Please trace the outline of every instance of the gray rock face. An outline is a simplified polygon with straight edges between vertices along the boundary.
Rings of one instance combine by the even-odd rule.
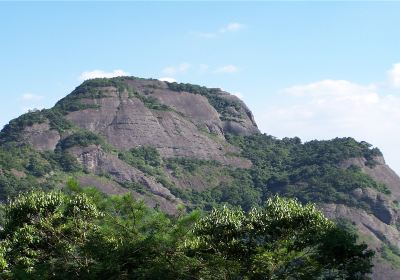
[[[378,182],[385,184],[391,193],[386,195],[370,188],[363,189],[359,188],[355,189],[352,194],[357,199],[366,203],[370,206],[372,213],[368,213],[364,210],[348,207],[343,205],[327,204],[321,205],[322,210],[330,218],[344,218],[353,222],[361,233],[368,238],[368,246],[379,251],[385,243],[395,247],[400,247],[400,210],[398,207],[398,202],[400,198],[400,178],[390,167],[386,165],[383,157],[375,157],[376,166],[367,166],[367,162],[365,158],[351,158],[341,163],[339,167],[346,168],[353,166],[359,167],[365,173]],[[394,268],[386,261],[376,258],[372,278],[376,280],[382,280],[397,279],[400,277],[400,273],[398,269]]]
[[[43,123],[36,123],[31,126],[25,128],[23,132],[22,137],[25,142],[29,143],[36,149],[42,151],[50,150],[54,150],[61,137],[57,131],[51,130],[48,122]]]
[[[352,165],[360,167],[362,171],[369,175],[375,180],[384,184],[390,189],[392,195],[396,200],[400,201],[400,178],[385,162],[383,157],[376,157],[374,160],[378,163],[374,167],[370,167],[366,165],[366,160],[363,158],[354,158],[347,160],[340,165],[344,168],[348,168]]]
[[[149,109],[140,98],[129,96],[128,93],[118,94],[116,89],[107,89],[106,97],[94,99],[84,99],[80,102],[87,104],[95,105],[99,107],[72,112],[67,115],[67,119],[78,126],[104,136],[108,142],[116,148],[125,150],[142,146],[151,146],[157,149],[163,157],[191,157],[199,159],[216,160],[224,164],[245,168],[251,166],[251,162],[238,157],[226,156],[227,153],[236,153],[240,151],[225,141],[224,135],[227,126],[226,122],[222,122],[217,111],[211,106],[206,98],[200,95],[176,92],[165,89],[154,89],[149,96],[170,107],[172,110],[159,110]],[[247,115],[242,124],[230,120],[229,125],[229,133],[246,134],[258,133],[258,129]],[[137,88],[143,91],[143,86]]]
[[[225,132],[228,132],[233,134],[242,135],[250,135],[254,134],[259,133],[254,117],[252,113],[242,100],[235,96],[227,93],[222,97],[227,100],[233,101],[240,104],[240,109],[238,110],[232,107],[230,108],[233,112],[234,115],[240,115],[242,118],[235,118],[232,120],[227,120],[223,122],[223,127]]]
[[[396,247],[400,246],[400,234],[396,227],[386,223],[379,218],[363,210],[350,207],[338,204],[321,204],[319,207],[329,219],[346,219],[351,221],[357,228],[362,239],[368,243],[368,247],[379,252],[381,249],[384,243],[389,244]],[[372,276],[372,279],[377,280],[386,280],[399,279],[400,275],[400,271],[385,260],[379,257],[379,253],[374,260],[374,264]]]
[[[385,195],[373,189],[369,188],[364,189],[358,188],[353,191],[354,198],[355,196],[359,201],[363,201],[369,205],[370,205],[373,215],[379,219],[384,223],[390,225],[390,224],[395,225],[399,217],[398,211],[393,208],[392,198],[388,195]]]
[[[383,240],[387,241],[391,244],[395,246],[400,246],[400,234],[398,230],[392,226],[384,222],[375,216],[370,214],[363,210],[350,207],[344,205],[336,204],[321,204],[320,207],[328,218],[334,219],[339,218],[345,218],[350,220],[355,223],[360,232],[372,238],[373,242],[369,242],[376,248],[380,248]]]
[[[214,131],[218,135],[223,135],[223,131],[220,129],[222,127],[222,123],[219,117],[219,115],[215,108],[210,105],[206,97],[199,95],[195,95],[190,93],[182,92],[175,92],[167,90],[158,90],[152,93],[152,94],[159,102],[168,106],[182,113],[190,119],[197,124],[204,124],[211,127],[216,127],[220,128]]]
[[[208,127],[209,126],[214,127],[215,131],[210,128],[210,132],[218,133],[219,132],[236,134],[232,131],[224,130],[225,124],[223,118],[211,104],[206,97],[196,94],[185,92],[178,92],[168,89],[167,83],[156,80],[150,80],[135,79],[131,80],[127,80],[126,83],[133,87],[139,93],[150,96],[157,99],[161,103],[173,108],[195,122],[197,124],[204,124]],[[235,96],[221,90],[218,90],[219,98],[239,104],[239,108],[231,107],[227,110],[232,110],[233,115],[241,116],[230,122],[236,122],[236,125],[242,127],[241,135],[249,135],[257,133],[260,133],[258,129],[252,113],[242,100]]]

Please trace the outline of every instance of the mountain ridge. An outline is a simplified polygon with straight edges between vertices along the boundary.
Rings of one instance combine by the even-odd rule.
[[[92,185],[107,193],[113,194],[131,192],[136,198],[143,199],[148,205],[160,208],[167,213],[174,214],[178,205],[183,203],[189,209],[200,207],[207,210],[213,205],[224,203],[239,205],[245,209],[262,204],[265,199],[273,194],[299,198],[301,202],[314,202],[332,219],[347,219],[379,254],[373,277],[377,279],[390,279],[400,274],[399,232],[400,222],[399,206],[400,196],[400,179],[385,163],[381,152],[367,143],[348,138],[302,143],[299,138],[289,138],[279,139],[260,133],[251,112],[241,100],[221,90],[186,84],[169,83],[156,80],[131,77],[120,77],[109,79],[96,79],[86,81],[50,109],[31,112],[11,121],[0,133],[0,200],[31,187],[52,188],[59,187],[70,176],[74,176],[84,185]]]

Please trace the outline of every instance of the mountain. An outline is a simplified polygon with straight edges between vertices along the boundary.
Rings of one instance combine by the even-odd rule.
[[[302,202],[314,202],[330,218],[359,233],[361,240],[377,251],[373,279],[400,279],[400,211],[400,178],[386,165],[380,150],[365,142],[358,142],[351,138],[338,138],[328,141],[312,141],[304,143],[298,138],[279,139],[259,132],[251,112],[240,99],[221,90],[188,84],[167,83],[158,80],[129,77],[120,77],[110,79],[95,79],[86,81],[50,109],[29,112],[12,121],[0,132],[0,200],[5,201],[19,192],[34,188],[50,189],[62,187],[70,176],[75,177],[83,185],[94,186],[105,193],[116,194],[130,192],[137,198],[172,215],[176,213],[178,205],[183,204],[188,209],[201,208],[206,210],[223,203],[241,206],[245,211],[256,205],[260,205],[273,194],[297,198]]]

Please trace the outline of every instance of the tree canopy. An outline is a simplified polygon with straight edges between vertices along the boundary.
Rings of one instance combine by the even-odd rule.
[[[221,207],[205,214],[195,211],[186,215],[182,210],[177,217],[169,217],[134,200],[131,195],[106,196],[91,188],[82,189],[71,180],[68,191],[34,191],[19,195],[6,206],[5,220],[0,237],[0,278],[5,279],[366,279],[371,269],[372,253],[365,244],[357,244],[355,235],[325,218],[312,204],[303,205],[294,199],[285,199],[276,196],[267,200],[264,207],[256,208],[246,212],[238,208]]]

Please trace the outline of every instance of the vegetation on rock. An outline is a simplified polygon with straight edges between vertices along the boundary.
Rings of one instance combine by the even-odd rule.
[[[106,98],[116,98],[115,102],[134,102],[128,98],[137,98],[158,118],[162,118],[162,111],[174,111],[178,120],[183,114],[153,98],[152,93],[166,88],[164,83],[129,77],[87,80],[51,109],[32,111],[10,122],[0,133],[0,203],[10,199],[14,202],[37,205],[25,211],[48,206],[35,202],[53,199],[58,203],[50,210],[29,213],[32,221],[26,220],[6,233],[9,216],[4,216],[0,204],[0,219],[4,228],[0,250],[4,271],[0,278],[37,279],[41,273],[50,280],[55,274],[72,278],[80,276],[95,279],[103,275],[110,278],[112,274],[141,279],[163,276],[171,278],[189,279],[191,275],[200,279],[260,279],[261,275],[268,275],[267,279],[310,279],[311,275],[319,275],[317,279],[364,279],[361,275],[369,269],[369,253],[354,243],[354,236],[318,216],[311,206],[302,206],[293,200],[278,200],[275,195],[296,199],[302,203],[335,203],[373,213],[382,206],[388,216],[384,223],[398,224],[397,213],[385,205],[396,205],[396,201],[386,201],[386,197],[392,197],[388,187],[367,175],[364,167],[343,165],[356,159],[373,169],[382,155],[378,149],[365,142],[358,142],[351,138],[338,138],[327,141],[312,141],[304,143],[297,137],[280,139],[254,131],[250,136],[230,135],[222,127],[218,137],[210,133],[207,124],[185,117],[185,122],[192,122],[196,133],[203,129],[217,145],[215,151],[227,160],[200,159],[196,157],[166,157],[159,154],[166,148],[181,151],[193,146],[174,147],[174,143],[164,145],[140,146],[117,149],[108,143],[103,131],[87,131],[78,122],[72,123],[67,115],[75,111],[100,108]],[[196,211],[191,214],[172,218],[132,200],[129,195],[122,197],[106,197],[90,189],[80,190],[77,186],[68,192],[41,192],[60,188],[69,176],[83,176],[90,170],[78,162],[72,152],[86,152],[89,145],[96,145],[111,163],[91,176],[108,178],[115,193],[131,192],[150,200],[155,197],[154,204],[167,202],[172,204],[183,201],[188,211]],[[272,238],[272,232],[261,231],[258,219],[270,215],[268,205],[282,206],[295,216],[290,209],[306,215],[302,208],[311,213],[307,218],[321,225],[312,242],[306,239],[301,247],[295,240],[308,234],[290,226],[279,239],[264,239],[265,234]],[[189,84],[167,83],[168,89],[165,93],[176,95],[169,90],[183,91],[204,96],[217,111],[221,120],[235,120],[239,123],[246,118],[247,110],[243,104],[222,91]],[[358,264],[355,260],[334,264],[330,260],[318,258],[319,250],[331,258],[341,258],[332,255],[336,245],[328,242],[327,236],[349,248],[349,252],[364,252]],[[45,151],[35,150],[27,139],[31,135],[45,133],[50,129],[57,137],[51,149]],[[71,216],[66,210],[75,198],[83,196],[87,206],[96,208],[99,214],[89,217]],[[379,255],[399,268],[399,250],[377,232],[376,237],[381,240]],[[248,168],[236,168],[226,163],[231,160],[251,160],[252,166]],[[170,191],[178,200],[165,194],[159,202],[155,194],[160,186],[157,182]],[[369,198],[359,194],[370,191],[382,200],[379,205]],[[180,131],[172,125],[165,130],[172,134]],[[138,136],[124,127],[123,136]],[[88,223],[84,236],[79,227],[81,223]],[[39,238],[51,235],[48,239],[49,249]],[[107,170],[116,166],[126,169],[120,175],[116,169]],[[312,231],[315,224],[307,224],[304,229]],[[200,218],[197,210],[208,212]],[[22,243],[11,235],[16,232]],[[202,147],[196,147],[203,159]],[[221,242],[219,233],[228,238]],[[262,220],[263,226],[273,221]],[[63,241],[65,234],[73,235]]]

